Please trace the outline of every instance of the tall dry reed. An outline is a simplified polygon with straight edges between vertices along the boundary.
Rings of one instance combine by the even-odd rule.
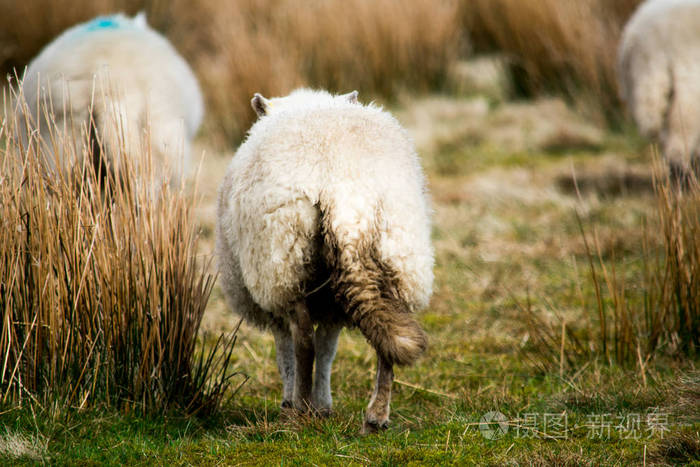
[[[499,51],[509,55],[516,87],[527,93],[561,91],[608,117],[620,115],[614,64],[621,29],[641,0],[385,0],[312,0],[301,5],[293,0],[238,0],[232,3],[215,0],[72,0],[36,0],[29,2],[1,1],[0,6],[0,70],[8,72],[15,66],[20,70],[45,44],[67,27],[102,13],[147,11],[150,23],[167,36],[193,65],[205,88],[209,111],[208,128],[219,140],[230,143],[239,141],[255,116],[247,104],[254,92],[279,96],[302,84],[344,91],[358,89],[363,96],[391,97],[401,88],[416,90],[440,89],[454,60],[464,55],[469,41],[476,51]]]
[[[197,228],[192,222],[192,201],[182,189],[158,184],[149,164],[132,164],[128,158],[140,155],[113,154],[122,163],[107,177],[98,177],[92,164],[92,147],[87,131],[79,145],[56,128],[48,145],[40,144],[29,122],[17,118],[21,113],[7,105],[0,130],[0,338],[0,401],[18,403],[57,400],[70,407],[104,404],[146,411],[158,411],[178,408],[188,413],[216,410],[231,382],[230,361],[234,338],[220,338],[205,350],[198,341],[198,330],[214,281],[207,262],[196,257]],[[61,148],[62,157],[89,162],[59,171],[48,170],[46,147]],[[30,125],[30,141],[22,141],[18,125]],[[148,147],[143,160],[150,161]]]
[[[213,34],[208,53],[194,52],[190,54],[203,81],[209,100],[210,124],[230,142],[238,141],[255,117],[248,102],[256,91],[269,96],[282,96],[298,85],[328,88],[337,92],[347,92],[357,89],[365,100],[380,96],[390,98],[402,89],[424,90],[440,88],[446,79],[449,66],[456,59],[460,34],[455,2],[448,1],[412,0],[408,3],[397,0],[339,0],[307,2],[303,8],[291,0],[257,2],[252,0],[237,2],[237,8],[225,13],[219,11],[221,5],[213,0],[200,0],[200,8],[208,8]]]
[[[615,257],[605,258],[594,226],[587,226],[577,217],[584,244],[590,280],[595,297],[592,304],[584,300],[583,308],[590,313],[588,323],[583,329],[572,329],[559,319],[552,322],[545,319],[529,305],[521,307],[534,343],[525,350],[536,364],[544,369],[553,367],[572,368],[582,359],[599,358],[609,362],[624,365],[638,365],[643,372],[649,360],[662,353],[680,356],[697,356],[700,349],[700,182],[692,175],[683,189],[658,160],[653,171],[656,199],[656,211],[639,226],[644,233],[637,261],[619,261]]]
[[[644,241],[640,247],[642,270],[640,287],[628,281],[624,263],[619,264],[614,260],[606,266],[595,230],[588,235],[580,223],[595,291],[598,332],[598,351],[608,359],[626,363],[635,362],[641,365],[660,350],[682,355],[696,355],[700,348],[700,185],[696,177],[690,176],[686,187],[681,189],[666,169],[657,161],[654,172],[656,200],[656,214],[641,227],[644,231]]]
[[[464,26],[477,50],[497,50],[507,53],[516,70],[520,70],[517,86],[526,93],[535,93],[554,89],[563,90],[576,97],[581,91],[585,91],[588,98],[594,100],[604,113],[614,112],[619,106],[615,73],[615,66],[618,41],[624,24],[641,0],[623,0],[617,1],[595,0],[470,0],[461,2],[461,15]]]
[[[677,344],[685,354],[697,354],[700,350],[700,184],[696,176],[691,176],[686,189],[680,191],[675,182],[666,177],[657,186],[657,210],[662,228],[665,253],[665,261],[661,270],[655,273],[647,271],[648,275],[656,276],[655,281],[660,289],[660,299],[666,314],[659,319],[668,320],[667,328],[673,329]],[[650,343],[656,345],[656,340],[665,337],[654,332]]]
[[[266,95],[283,95],[296,86],[307,85],[348,92],[356,88],[365,99],[381,96],[390,98],[403,88],[424,90],[439,88],[446,78],[448,67],[456,57],[461,35],[456,1],[450,0],[331,0],[306,2],[303,6],[292,0],[242,0],[226,3],[215,0],[175,1],[153,0],[37,0],[30,2],[12,2],[0,0],[0,69],[8,73],[15,66],[20,71],[43,46],[64,29],[99,14],[145,10],[152,25],[167,36],[194,67],[205,91],[209,116],[207,127],[220,141],[232,144],[239,141],[255,117],[249,103],[253,93],[260,92]]]

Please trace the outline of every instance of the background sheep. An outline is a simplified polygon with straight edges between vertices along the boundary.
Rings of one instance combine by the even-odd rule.
[[[200,125],[203,115],[203,101],[196,78],[187,64],[166,39],[149,27],[143,14],[130,18],[119,14],[97,18],[70,28],[43,49],[30,64],[23,79],[23,91],[31,119],[39,128],[44,143],[52,150],[52,132],[58,130],[76,143],[78,155],[54,154],[59,164],[71,164],[82,155],[80,149],[86,131],[90,131],[92,149],[101,148],[107,154],[105,161],[115,162],[114,157],[122,151],[131,156],[143,153],[146,146],[151,148],[157,169],[167,166],[174,170],[173,178],[186,169],[190,151],[190,142]],[[43,107],[50,112],[48,121]],[[47,122],[55,120],[55,129]]]
[[[415,150],[397,120],[377,107],[358,104],[356,92],[336,97],[321,91],[299,90],[286,97],[268,100],[256,94],[251,103],[260,117],[231,162],[219,194],[217,244],[223,287],[233,310],[258,327],[271,329],[276,341],[278,366],[283,380],[283,407],[327,411],[331,409],[330,372],[340,330],[344,325],[356,325],[377,351],[378,365],[376,385],[366,414],[364,428],[369,431],[387,426],[394,364],[411,364],[426,348],[426,337],[410,313],[427,306],[432,288],[433,251],[430,242],[429,209],[422,171]],[[317,364],[312,383],[314,356]]]
[[[660,143],[662,152],[670,164],[672,172],[677,176],[687,173],[691,166],[696,164],[700,153],[700,0],[648,0],[637,10],[625,27],[618,54],[618,76],[621,94],[642,134]]]

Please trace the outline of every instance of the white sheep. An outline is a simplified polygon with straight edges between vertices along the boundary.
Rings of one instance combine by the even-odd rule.
[[[201,122],[204,112],[202,95],[195,76],[185,61],[165,38],[149,27],[142,13],[133,18],[117,15],[99,17],[68,29],[44,48],[28,67],[23,79],[22,90],[33,125],[37,125],[45,147],[55,160],[49,161],[51,165],[71,165],[89,152],[80,150],[88,132],[93,149],[100,148],[105,154],[101,163],[116,163],[117,155],[123,153],[140,162],[136,156],[151,150],[156,171],[160,172],[165,168],[172,170],[171,175],[174,180],[187,169],[191,142]],[[62,153],[66,146],[59,143],[55,148],[51,141],[58,136],[72,140],[77,150],[75,155]],[[55,127],[48,123],[47,118],[56,122]]]
[[[388,113],[373,105],[364,106],[357,102],[357,92],[336,96],[323,91],[300,89],[286,97],[269,99],[256,94],[251,102],[259,117],[231,162],[218,196],[217,251],[223,288],[233,310],[258,327],[271,330],[275,338],[278,366],[283,382],[283,406],[323,413],[332,410],[330,372],[342,326],[357,326],[375,349],[378,357],[376,385],[365,417],[364,428],[367,432],[387,427],[394,364],[412,364],[426,348],[426,336],[411,314],[428,305],[433,279],[433,252],[430,240],[430,208],[420,161],[403,127]]]
[[[684,176],[699,162],[700,154],[700,0],[647,0],[637,10],[624,28],[618,54],[618,80],[622,98],[626,103],[641,133],[645,136],[660,143],[662,153],[668,162],[674,176]]]

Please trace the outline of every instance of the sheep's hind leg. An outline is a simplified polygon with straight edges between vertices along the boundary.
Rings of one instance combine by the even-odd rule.
[[[305,412],[312,408],[311,401],[312,377],[314,357],[313,334],[313,325],[307,308],[305,304],[300,302],[295,305],[294,315],[291,327],[294,344],[294,351],[296,359],[295,373],[294,396],[293,400],[295,409]]]
[[[315,370],[312,393],[312,400],[314,408],[323,416],[327,416],[331,414],[332,407],[331,382],[331,372],[332,364],[336,354],[338,338],[343,325],[337,324],[319,324],[314,334],[315,364]]]
[[[394,377],[392,364],[378,354],[378,364],[375,388],[366,412],[363,428],[363,433],[372,433],[376,432],[380,429],[387,429],[389,422],[389,416],[391,396],[391,389]]]
[[[293,408],[295,371],[295,357],[294,344],[289,327],[284,328],[273,328],[273,333],[275,341],[276,351],[276,360],[283,384],[283,398],[281,408]]]

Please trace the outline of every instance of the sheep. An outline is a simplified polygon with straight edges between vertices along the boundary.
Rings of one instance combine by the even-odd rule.
[[[298,89],[286,97],[267,99],[257,93],[250,102],[259,117],[230,163],[218,195],[216,246],[222,287],[230,307],[249,323],[272,332],[275,341],[277,362],[283,385],[282,407],[320,415],[332,412],[330,376],[340,330],[346,326],[357,326],[376,351],[378,361],[375,387],[362,424],[365,433],[388,427],[393,365],[411,365],[427,348],[427,336],[411,314],[427,306],[432,290],[434,257],[430,237],[430,208],[424,177],[417,154],[403,127],[388,113],[376,106],[359,104],[356,91],[345,95],[332,95],[325,91]]]
[[[21,88],[31,122],[30,127],[38,127],[44,149],[50,154],[49,167],[68,166],[81,161],[89,151],[80,151],[81,144],[88,132],[93,152],[103,152],[100,165],[115,165],[120,153],[133,157],[136,165],[140,162],[136,156],[152,150],[155,173],[161,174],[164,169],[169,169],[173,181],[187,170],[191,142],[203,118],[204,108],[201,90],[190,67],[165,38],[148,26],[146,16],[142,13],[132,18],[120,14],[99,17],[66,30],[40,52],[29,65],[24,75]],[[53,152],[54,148],[64,151],[64,144],[51,144],[57,133],[74,143],[76,155]],[[99,154],[92,154],[92,158],[99,158]]]
[[[648,0],[638,8],[624,28],[618,52],[617,72],[621,98],[625,101],[636,124],[644,136],[660,143],[661,151],[669,165],[671,173],[676,180],[687,177],[693,169],[697,170],[700,153],[700,0]]]

